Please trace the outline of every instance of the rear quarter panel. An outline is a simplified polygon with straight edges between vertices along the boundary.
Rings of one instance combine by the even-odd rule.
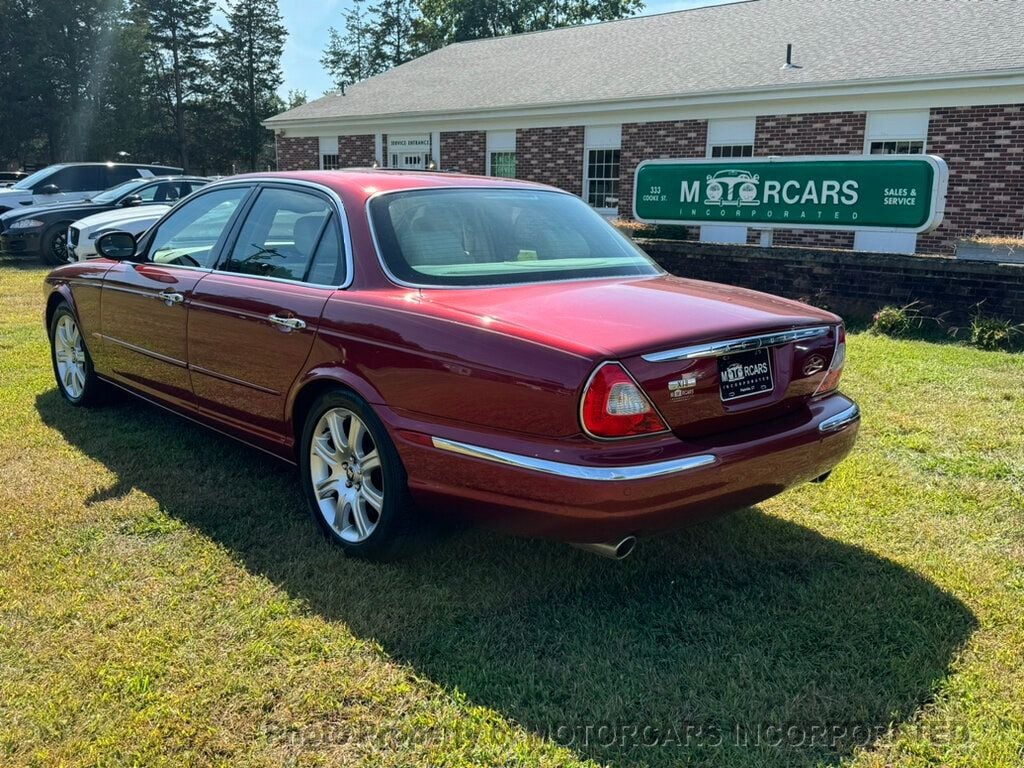
[[[371,402],[384,403],[396,411],[425,416],[435,420],[476,425],[501,431],[555,437],[579,434],[577,415],[578,391],[593,365],[590,359],[557,348],[517,338],[487,327],[486,319],[459,321],[421,311],[414,291],[362,292],[357,299],[339,292],[327,302],[308,368],[315,371],[346,370],[368,384],[359,392]]]

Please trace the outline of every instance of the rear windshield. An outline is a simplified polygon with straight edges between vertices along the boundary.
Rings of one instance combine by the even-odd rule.
[[[429,286],[479,286],[586,278],[657,275],[661,272],[642,251],[578,198],[555,192],[509,189],[429,189],[379,195],[370,202],[370,214],[382,256],[390,272],[402,281]]]

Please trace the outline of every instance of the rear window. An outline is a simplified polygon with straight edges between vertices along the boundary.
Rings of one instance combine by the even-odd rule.
[[[654,275],[661,273],[648,257],[580,199],[556,192],[485,188],[477,189],[434,189],[382,194],[370,202],[371,219],[384,262],[391,273],[402,281],[430,286],[479,286],[587,278]]]

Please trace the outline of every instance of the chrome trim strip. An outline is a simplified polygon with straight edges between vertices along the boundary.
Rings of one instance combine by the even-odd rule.
[[[717,357],[729,354],[776,346],[793,342],[819,338],[828,334],[833,326],[816,326],[808,328],[804,328],[689,346],[641,355],[643,360],[654,363],[696,359],[700,358]]]
[[[648,464],[608,467],[594,467],[546,460],[468,444],[432,436],[432,444],[439,449],[520,469],[530,470],[576,480],[601,481],[626,481],[646,479],[679,473],[711,465],[717,462],[717,456],[706,454]]]
[[[854,404],[837,414],[824,420],[819,424],[818,429],[819,433],[829,433],[837,431],[860,419],[860,412],[857,404]]]

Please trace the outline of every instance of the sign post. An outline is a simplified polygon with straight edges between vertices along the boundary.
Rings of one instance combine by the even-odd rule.
[[[937,228],[943,217],[949,168],[941,158],[928,155],[859,155],[750,158],[725,160],[691,159],[644,161],[636,169],[633,206],[634,217],[641,222],[675,224],[740,224],[762,229],[816,229],[881,231],[922,233]]]

